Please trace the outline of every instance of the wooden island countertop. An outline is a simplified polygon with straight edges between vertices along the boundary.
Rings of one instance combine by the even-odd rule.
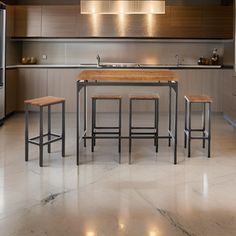
[[[178,80],[175,72],[168,70],[146,70],[138,69],[132,70],[110,69],[106,70],[100,69],[96,69],[98,70],[83,70],[76,78],[77,82],[79,80],[85,80],[92,81],[90,80],[107,81],[130,81],[153,82],[166,81],[164,82],[171,81],[176,81]]]

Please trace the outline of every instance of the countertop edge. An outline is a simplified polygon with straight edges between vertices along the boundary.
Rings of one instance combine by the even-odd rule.
[[[159,66],[139,67],[119,67],[103,68],[99,68],[95,66],[74,65],[67,65],[55,64],[45,65],[39,64],[41,65],[36,64],[38,65],[12,65],[6,66],[6,69],[10,69],[33,68],[45,68],[45,69],[49,68],[53,68],[66,69],[66,68],[71,69],[113,69],[170,69],[175,70],[198,69],[232,69],[235,68],[231,65],[229,65],[213,66],[214,65],[208,66],[193,66],[189,65],[181,66]]]

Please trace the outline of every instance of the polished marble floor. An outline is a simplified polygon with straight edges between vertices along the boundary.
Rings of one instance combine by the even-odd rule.
[[[90,151],[90,147],[81,151],[82,159],[82,165],[77,168],[75,158],[75,114],[67,114],[66,135],[66,159],[61,158],[59,143],[53,145],[53,153],[49,155],[45,152],[45,168],[38,167],[38,149],[34,146],[30,148],[30,159],[29,163],[24,163],[24,119],[23,114],[16,114],[7,120],[0,130],[0,236],[44,236],[117,236],[230,236],[236,235],[236,131],[218,114],[213,115],[213,132],[212,155],[211,159],[206,158],[206,153],[202,149],[199,141],[194,142],[192,150],[192,158],[186,158],[186,152],[183,148],[183,118],[180,114],[179,125],[179,165],[173,166],[172,149],[168,147],[166,141],[160,141],[160,152],[156,155],[152,141],[135,141],[133,148],[133,164],[128,166],[128,149],[127,141],[122,142],[122,164],[118,164],[117,144],[115,140],[98,141],[94,156]],[[31,123],[32,134],[37,132],[37,120],[34,114]],[[167,116],[163,115],[161,119],[161,129],[164,131]],[[59,118],[55,117],[54,128],[59,126]],[[104,120],[113,120],[107,116]],[[142,117],[138,117],[139,121],[143,121]],[[127,132],[126,126],[122,132]]]

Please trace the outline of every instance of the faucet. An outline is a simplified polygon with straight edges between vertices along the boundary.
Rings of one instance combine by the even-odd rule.
[[[175,56],[175,57],[177,60],[177,66],[181,65],[180,64],[180,57],[177,53]]]
[[[181,65],[184,60],[183,58],[182,60],[178,54],[176,54],[175,57],[177,60],[177,66]]]
[[[97,61],[97,67],[100,67],[100,63],[101,59],[99,55],[99,53],[96,57]]]

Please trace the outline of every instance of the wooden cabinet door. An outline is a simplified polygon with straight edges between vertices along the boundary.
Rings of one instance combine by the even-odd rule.
[[[233,7],[231,6],[204,6],[203,9],[203,34],[205,38],[233,38]]]
[[[201,38],[202,36],[202,7],[200,6],[172,6],[171,9],[171,22],[170,26],[171,32],[171,37],[178,38]]]
[[[17,84],[17,110],[20,111],[24,110],[24,100],[34,98],[45,96],[47,96],[48,92],[47,91],[47,69],[33,69],[28,68],[24,69],[19,69]]]
[[[225,115],[232,119],[234,113],[232,109],[233,97],[233,70],[224,70],[223,73],[223,82],[224,82],[222,87],[223,89],[223,111],[224,115]]]
[[[42,10],[41,6],[15,6],[15,10],[14,29],[14,36],[17,37],[40,37],[41,35],[41,24]]]
[[[203,95],[207,95],[211,97],[213,101],[212,106],[212,110],[216,112],[222,112],[223,108],[222,100],[223,96],[223,88],[222,90],[223,84],[223,74],[222,70],[212,70],[208,69],[210,70],[204,70],[204,75],[202,81],[202,93]]]
[[[77,6],[43,6],[42,9],[42,36],[45,37],[74,37],[78,35],[78,29],[77,25],[78,21],[78,15],[79,7]]]
[[[48,95],[62,97],[66,99],[66,111],[69,112],[75,112],[76,110],[76,83],[75,76],[79,74],[79,70],[75,69],[48,69]],[[53,108],[54,112],[56,110],[61,111],[61,107],[57,107]]]
[[[234,74],[232,77],[232,117],[234,122],[236,123],[236,77]]]
[[[218,112],[222,112],[222,101],[223,93],[222,89],[223,83],[223,75],[222,70],[214,70],[208,69],[210,70],[203,70],[193,69],[189,70],[188,69],[184,70],[179,70],[178,69],[177,74],[179,81],[179,111],[184,111],[184,96],[187,95],[207,95],[211,97],[213,101],[212,108],[213,111]],[[200,110],[201,108],[202,107],[196,104],[193,106],[193,110]]]
[[[5,111],[6,115],[8,115],[15,111],[16,109],[16,100],[17,82],[17,73],[18,73],[17,69],[7,69],[6,72],[6,85],[5,89],[6,97],[6,103],[5,101],[6,106]]]
[[[6,30],[6,36],[9,37],[13,37],[14,35],[14,25],[15,11],[14,6],[7,6],[6,10],[7,14],[7,16],[6,23],[7,21]]]

